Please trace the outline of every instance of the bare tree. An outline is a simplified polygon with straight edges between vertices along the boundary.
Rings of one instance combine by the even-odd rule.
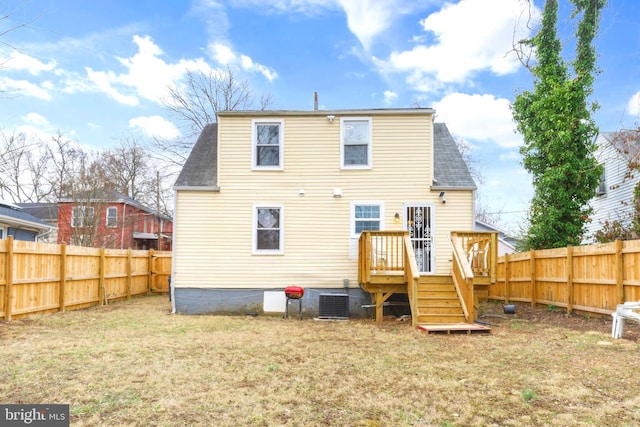
[[[155,138],[153,143],[156,156],[165,161],[181,167],[190,153],[197,136],[207,124],[216,122],[217,111],[263,109],[269,108],[273,102],[271,95],[262,95],[257,103],[253,90],[249,82],[245,80],[239,80],[231,69],[223,70],[187,71],[184,85],[169,87],[169,95],[163,102],[164,108],[183,125],[182,128],[186,130],[184,138],[177,140],[168,140],[160,138]]]
[[[47,172],[48,156],[46,149],[38,142],[28,141],[24,133],[8,132],[0,132],[0,155],[2,159],[0,163],[0,197],[11,200],[16,203],[29,202],[37,202],[46,197],[50,190],[44,179]]]

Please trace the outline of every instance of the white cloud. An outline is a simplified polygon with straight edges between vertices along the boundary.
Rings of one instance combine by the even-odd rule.
[[[640,91],[639,91],[633,95],[629,100],[627,104],[627,110],[628,114],[632,116],[636,116],[640,115]]]
[[[348,26],[350,30],[359,40],[365,50],[369,50],[374,38],[380,33],[385,30],[391,25],[396,9],[393,1],[359,0],[339,0],[346,14]]]
[[[211,55],[219,64],[226,66],[240,66],[243,70],[251,72],[257,72],[263,75],[270,82],[279,77],[276,71],[264,65],[253,61],[249,56],[234,52],[232,48],[228,45],[220,42],[209,43],[208,49]]]
[[[50,71],[55,69],[56,65],[56,61],[50,61],[45,63],[31,56],[21,53],[17,50],[13,50],[7,55],[5,55],[0,52],[0,62],[1,68],[5,71],[26,71],[33,75],[36,75],[43,71]]]
[[[383,73],[395,72],[407,74],[406,80],[416,91],[432,92],[441,89],[443,84],[466,84],[476,72],[488,70],[497,75],[502,75],[515,72],[521,64],[512,52],[512,41],[524,38],[530,34],[520,20],[529,15],[529,2],[525,0],[462,0],[457,3],[446,3],[441,10],[430,15],[419,23],[434,42],[430,44],[421,44],[408,51],[392,52],[386,61],[374,57],[374,62]],[[540,13],[534,8],[534,16]]]
[[[23,122],[37,126],[42,127],[49,126],[49,122],[46,118],[41,115],[37,113],[32,112],[22,116],[22,118]]]
[[[222,43],[215,42],[210,44],[209,48],[214,59],[219,63],[223,65],[229,65],[237,61],[237,57],[230,47]]]
[[[129,126],[132,128],[139,128],[148,135],[152,137],[158,137],[164,139],[172,140],[177,138],[180,136],[180,132],[174,124],[160,116],[145,116],[133,118],[129,122]]]
[[[167,97],[169,88],[182,78],[187,70],[195,70],[208,71],[212,69],[202,58],[190,59],[182,59],[175,63],[169,63],[162,59],[163,52],[153,41],[151,37],[134,35],[133,41],[138,47],[138,51],[134,56],[127,58],[116,57],[120,64],[126,68],[126,72],[118,74],[112,71],[96,71],[88,67],[86,69],[88,79],[90,84],[70,78],[66,83],[65,91],[71,92],[80,91],[96,91],[103,92],[118,102],[126,105],[135,106],[140,104],[139,96],[159,104]]]
[[[453,93],[445,97],[434,105],[437,121],[445,122],[452,132],[466,139],[478,141],[492,141],[503,148],[511,148],[519,146],[522,141],[521,136],[514,132],[516,126],[512,119],[509,100],[502,98],[496,98],[492,95],[471,95],[460,93]]]
[[[132,95],[125,95],[120,93],[117,89],[113,87],[112,82],[116,81],[116,75],[110,71],[109,72],[95,71],[87,66],[86,70],[88,78],[94,85],[95,89],[106,94],[118,102],[125,105],[134,106],[138,105],[139,101],[137,97]]]
[[[52,99],[52,97],[49,91],[51,86],[50,83],[45,84],[42,86],[38,86],[38,85],[25,80],[16,80],[5,77],[0,77],[0,92],[6,92],[4,96],[10,96],[14,94],[18,95],[23,95],[48,101]]]
[[[397,93],[392,91],[387,90],[385,91],[384,92],[384,100],[385,104],[390,105],[396,100],[398,99],[398,95]]]
[[[322,13],[326,10],[330,10],[338,8],[339,1],[335,0],[233,0],[233,7],[260,8],[268,12],[283,13],[291,13],[302,14],[310,16]],[[209,2],[213,0],[204,0]]]

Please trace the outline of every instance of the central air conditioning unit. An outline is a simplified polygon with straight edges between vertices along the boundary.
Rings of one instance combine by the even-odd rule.
[[[319,294],[319,319],[347,319],[349,316],[349,294],[327,293]]]

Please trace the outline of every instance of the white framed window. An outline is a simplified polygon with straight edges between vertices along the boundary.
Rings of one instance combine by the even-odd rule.
[[[284,120],[253,119],[252,124],[252,169],[261,170],[282,170],[284,166]]]
[[[598,186],[596,189],[596,194],[597,196],[601,196],[606,195],[607,191],[605,166],[606,165],[602,164],[602,172]]]
[[[284,206],[277,204],[256,204],[253,208],[253,246],[252,253],[257,254],[284,254]]]
[[[372,137],[371,126],[372,122],[371,118],[363,117],[345,117],[341,119],[340,139],[341,137],[341,168],[350,169],[370,169],[372,166]]]
[[[94,214],[94,208],[85,206],[76,206],[72,208],[71,227],[80,227],[92,225],[91,224]]]
[[[117,207],[108,207],[106,211],[106,226],[112,228],[117,226]]]
[[[384,229],[384,203],[377,201],[365,201],[361,202],[351,202],[351,224],[350,226],[352,238],[359,238],[361,231],[376,231]]]

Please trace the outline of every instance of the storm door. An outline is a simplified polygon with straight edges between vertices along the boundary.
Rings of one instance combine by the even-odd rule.
[[[434,255],[433,240],[434,222],[432,206],[420,204],[414,205],[405,205],[405,210],[404,215],[406,228],[409,232],[414,251],[417,264],[421,273],[434,273]]]

